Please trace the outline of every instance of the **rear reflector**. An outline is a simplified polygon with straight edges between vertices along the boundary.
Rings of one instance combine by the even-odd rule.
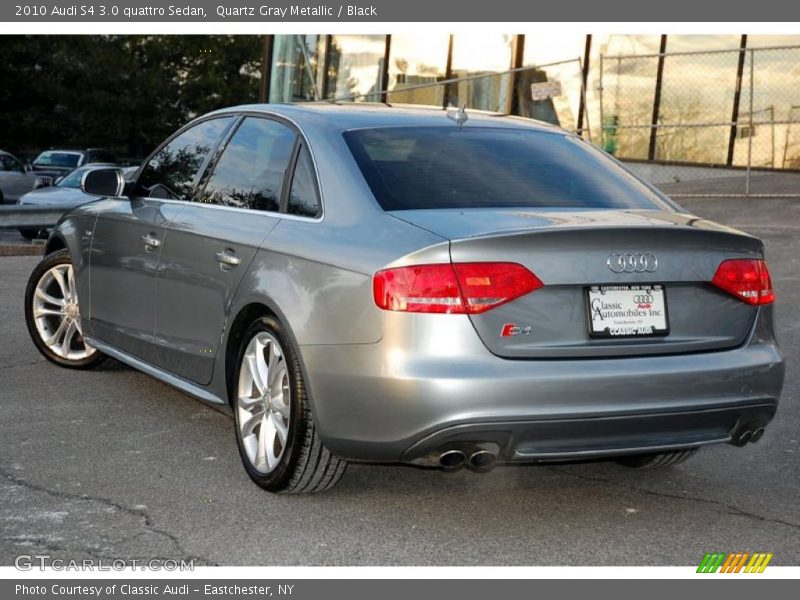
[[[373,292],[376,305],[382,309],[396,311],[431,313],[475,314],[484,312],[540,288],[544,285],[536,276],[523,266],[515,263],[460,263],[419,265],[382,270],[375,274],[373,282]]]
[[[722,262],[718,267],[712,280],[713,284],[749,304],[754,305],[763,305],[773,303],[775,298],[770,275],[766,264],[763,260],[751,259],[730,259]]]

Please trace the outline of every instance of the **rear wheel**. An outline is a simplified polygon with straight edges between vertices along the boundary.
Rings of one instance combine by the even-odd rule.
[[[101,362],[105,357],[84,340],[80,311],[74,275],[74,270],[67,250],[60,250],[45,257],[35,268],[29,279],[25,295],[25,314],[28,331],[37,349],[50,361],[64,367],[83,369],[92,368]]]
[[[616,462],[626,467],[638,469],[651,469],[667,467],[682,463],[687,460],[697,452],[697,449],[683,449],[651,454],[637,455],[616,459]]]
[[[316,432],[295,348],[278,321],[270,317],[262,317],[253,323],[244,336],[238,359],[233,402],[236,436],[240,454],[245,470],[254,482],[267,491],[281,493],[309,493],[322,491],[333,487],[344,473],[346,462],[335,457],[324,447]]]

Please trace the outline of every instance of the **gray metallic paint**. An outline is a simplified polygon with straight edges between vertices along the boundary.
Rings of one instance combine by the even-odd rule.
[[[573,211],[515,210],[383,212],[377,204],[340,134],[346,129],[372,126],[441,125],[445,115],[430,111],[363,107],[254,105],[221,111],[213,115],[262,113],[291,123],[302,132],[315,163],[323,209],[322,218],[310,219],[152,199],[106,199],[76,208],[62,220],[53,236],[66,242],[74,261],[88,341],[104,351],[228,412],[228,352],[235,317],[248,307],[261,305],[279,317],[296,343],[320,435],[332,451],[347,459],[415,462],[466,426],[475,440],[500,428],[521,444],[541,423],[627,415],[635,429],[638,416],[685,414],[684,424],[701,411],[720,410],[728,424],[758,408],[758,419],[770,420],[783,382],[783,361],[772,331],[772,307],[752,308],[697,282],[709,281],[722,257],[762,257],[762,244],[753,237],[676,211],[665,201],[663,211]],[[549,286],[502,307],[478,316],[397,313],[378,310],[372,299],[372,275],[386,267],[453,260],[514,260],[530,266]],[[712,301],[724,318],[698,306],[695,318],[687,311],[672,339],[586,342],[577,323],[547,324],[546,315],[566,303],[576,303],[575,284],[633,281],[667,282],[671,312],[679,311],[679,303]],[[656,249],[662,262],[657,273],[634,277],[613,274],[604,263],[610,251]],[[535,326],[564,332],[557,342],[501,341],[490,333],[508,318],[536,320]],[[468,127],[523,127],[565,135],[555,127],[475,113]],[[223,271],[213,256],[223,248],[235,250],[243,260],[234,273]],[[144,251],[140,235],[155,232],[163,242],[158,254]],[[687,447],[687,440],[666,440],[667,447]],[[573,439],[575,452],[586,448],[586,439]],[[504,459],[518,460],[511,445]]]

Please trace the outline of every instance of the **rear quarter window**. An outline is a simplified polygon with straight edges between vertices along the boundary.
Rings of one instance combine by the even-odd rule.
[[[345,131],[344,138],[378,203],[386,210],[505,207],[545,207],[663,209],[667,206],[655,192],[602,152],[579,138],[566,134],[525,129],[474,127],[467,125],[460,129],[456,127],[398,127]]]

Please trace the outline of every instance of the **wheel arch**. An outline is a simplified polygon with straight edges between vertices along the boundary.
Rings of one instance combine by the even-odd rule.
[[[271,317],[278,321],[286,334],[290,339],[297,353],[309,403],[313,407],[313,401],[306,369],[297,340],[284,314],[270,302],[259,298],[246,301],[235,312],[235,316],[231,319],[224,345],[224,357],[225,389],[227,397],[228,406],[233,408],[233,388],[236,372],[238,355],[241,345],[243,335],[251,323],[258,318]]]
[[[48,239],[45,245],[44,251],[44,255],[46,256],[60,250],[69,249],[66,241],[60,233],[54,232]]]

